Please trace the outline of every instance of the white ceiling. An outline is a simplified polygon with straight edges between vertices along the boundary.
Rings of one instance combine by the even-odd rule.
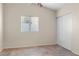
[[[61,8],[66,4],[62,3],[42,3],[43,7],[49,8],[55,10],[57,10]]]

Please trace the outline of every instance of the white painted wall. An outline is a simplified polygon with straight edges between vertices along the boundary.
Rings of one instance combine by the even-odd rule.
[[[5,30],[4,28],[5,33],[5,37],[3,43],[4,41],[3,46],[5,48],[10,48],[23,47],[34,46],[43,45],[47,45],[56,44],[56,17],[55,13],[56,15],[55,11],[52,11],[52,10],[41,7],[36,6],[32,6],[25,4],[4,4],[4,18]],[[32,16],[39,17],[39,24],[40,22],[39,26],[40,26],[39,32],[24,32],[26,33],[23,32],[22,34],[21,29],[21,16]]]
[[[2,49],[3,40],[2,42],[3,39],[3,6],[4,5],[0,4],[0,52]]]

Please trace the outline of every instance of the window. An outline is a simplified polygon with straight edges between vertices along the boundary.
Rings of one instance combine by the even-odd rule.
[[[37,17],[33,17],[27,16],[29,17],[25,16],[21,16],[21,32],[38,32],[39,30],[39,18]]]

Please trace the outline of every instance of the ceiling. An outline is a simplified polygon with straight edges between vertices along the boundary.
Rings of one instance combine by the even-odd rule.
[[[49,8],[55,10],[57,10],[61,8],[66,4],[64,3],[42,3],[43,7]]]

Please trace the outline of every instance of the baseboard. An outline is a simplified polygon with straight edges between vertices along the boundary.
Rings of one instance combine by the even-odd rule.
[[[79,56],[79,53],[72,51],[71,52]]]
[[[38,44],[40,45],[36,45],[26,46],[21,46],[13,47],[9,47],[3,48],[3,50],[6,49],[13,49],[22,48],[33,47],[41,46],[52,45],[58,45],[56,44]]]

